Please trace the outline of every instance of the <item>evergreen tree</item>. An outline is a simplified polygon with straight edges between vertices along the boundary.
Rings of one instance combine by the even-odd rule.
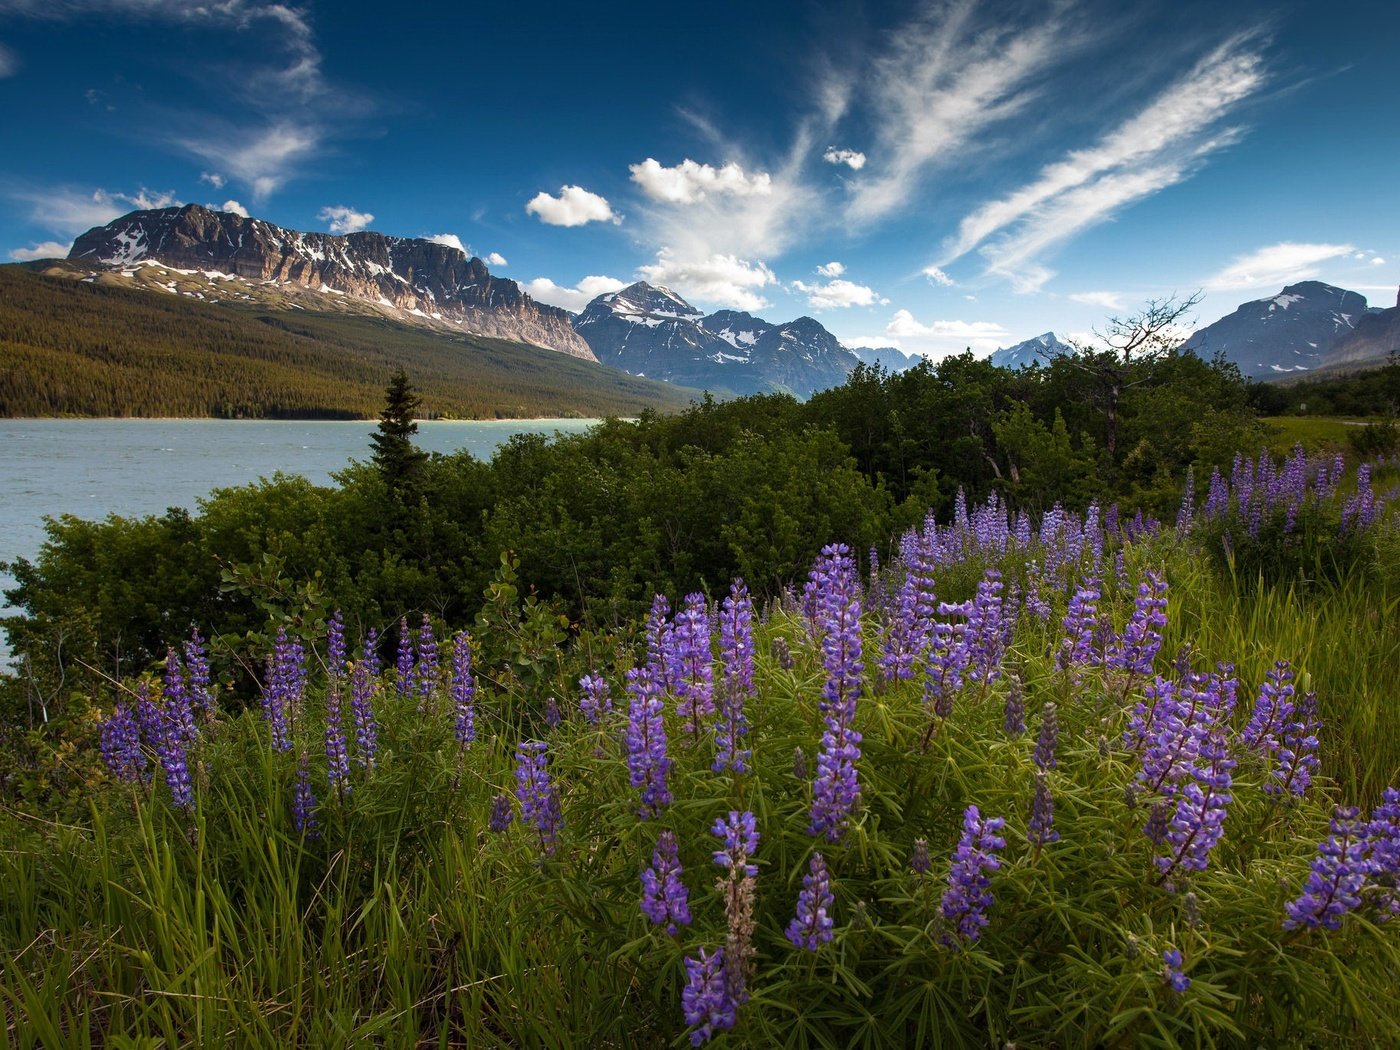
[[[401,498],[416,479],[427,454],[412,443],[411,438],[419,430],[414,415],[421,404],[421,399],[410,385],[404,369],[400,367],[394,373],[385,392],[385,403],[377,430],[371,437],[372,461],[384,478],[391,491]]]

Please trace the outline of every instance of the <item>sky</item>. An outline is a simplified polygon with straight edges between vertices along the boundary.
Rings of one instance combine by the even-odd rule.
[[[0,260],[64,255],[76,235],[134,209],[196,202],[299,229],[437,238],[477,255],[542,301],[572,309],[639,278],[674,289],[702,309],[739,308],[776,322],[812,315],[848,345],[891,346],[936,358],[968,348],[983,354],[1049,330],[1083,341],[1151,301],[1202,293],[1193,315],[1202,325],[1300,279],[1320,279],[1393,306],[1400,277],[1400,5],[1380,0],[1181,2],[887,2],[720,0],[705,5],[384,3],[239,0],[0,0]]]

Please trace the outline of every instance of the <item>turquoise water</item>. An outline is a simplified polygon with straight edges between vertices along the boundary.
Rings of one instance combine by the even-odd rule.
[[[92,519],[114,514],[136,516],[163,512],[170,507],[196,508],[197,501],[216,488],[245,484],[281,471],[323,483],[353,459],[368,460],[373,422],[175,420],[0,420],[0,560],[35,557],[44,538],[43,518],[66,513]],[[531,421],[422,422],[416,443],[426,451],[451,452],[465,449],[483,460],[516,433],[583,432],[594,420],[539,420]],[[8,649],[0,633],[0,667],[8,663]],[[0,573],[0,590],[14,585],[12,576]],[[0,605],[0,617],[10,611]]]

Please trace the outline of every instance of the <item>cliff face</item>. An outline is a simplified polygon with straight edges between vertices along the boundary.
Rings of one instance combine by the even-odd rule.
[[[1372,310],[1358,320],[1353,330],[1332,346],[1323,362],[1325,366],[1347,368],[1359,366],[1384,364],[1391,353],[1400,352],[1400,294],[1397,294],[1396,306],[1388,309]]]
[[[177,208],[134,212],[79,236],[68,256],[74,262],[124,268],[149,261],[180,269],[221,272],[258,282],[268,282],[354,297],[409,316],[399,319],[446,322],[474,334],[537,345],[593,362],[597,358],[574,329],[565,310],[535,302],[512,280],[492,277],[480,259],[470,258],[456,248],[421,239],[391,237],[372,232],[337,235],[290,230],[254,218],[187,205]]]

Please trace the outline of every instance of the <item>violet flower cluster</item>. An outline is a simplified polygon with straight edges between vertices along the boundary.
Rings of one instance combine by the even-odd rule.
[[[753,605],[746,586],[741,579],[735,579],[720,609],[720,645],[722,662],[715,739],[716,753],[711,768],[717,773],[731,768],[735,773],[748,773],[751,751],[743,746],[743,741],[748,732],[745,704],[754,694],[754,644],[752,628]]]
[[[581,692],[580,705],[581,710],[589,724],[597,724],[613,711],[609,683],[599,674],[588,674],[581,678],[579,684]]]
[[[407,701],[416,691],[416,684],[414,654],[414,641],[406,617],[401,617],[398,624],[398,644],[395,667],[396,671],[395,684],[397,698],[401,701]]]
[[[704,720],[715,712],[710,625],[705,596],[699,592],[686,595],[682,608],[676,613],[673,631],[675,674],[672,686],[676,696],[677,709],[684,728],[697,738],[704,729]]]
[[[1179,870],[1200,872],[1207,868],[1210,854],[1223,837],[1223,825],[1232,796],[1232,770],[1236,764],[1229,754],[1224,730],[1217,724],[1212,726],[1200,745],[1197,760],[1190,779],[1180,787],[1162,845],[1167,851],[1154,859],[1164,884]]]
[[[1133,613],[1121,639],[1113,646],[1107,662],[1110,666],[1136,677],[1150,675],[1162,642],[1161,630],[1167,625],[1167,582],[1155,572],[1147,571],[1145,580],[1138,585]]]
[[[700,1046],[714,1035],[715,1030],[733,1028],[736,1022],[737,1006],[729,994],[726,977],[727,969],[724,948],[720,947],[708,953],[701,947],[697,957],[686,957],[684,963],[688,980],[682,991],[682,1012],[687,1025],[696,1026],[690,1037],[693,1046]]]
[[[214,698],[211,682],[210,666],[203,639],[198,630],[192,630],[191,638],[183,643],[184,660],[187,670],[190,701],[194,708],[206,719],[210,718],[214,711]]]
[[[141,746],[141,733],[135,710],[119,702],[101,726],[99,748],[101,756],[113,776],[120,781],[135,784],[143,782],[147,775],[147,761]]]
[[[810,860],[809,871],[803,878],[803,888],[799,894],[795,915],[784,932],[793,946],[814,952],[822,944],[832,940],[834,923],[829,913],[834,901],[829,872],[822,854],[814,851]]]
[[[317,803],[311,784],[309,762],[306,756],[302,755],[299,759],[296,772],[292,805],[293,824],[297,832],[310,839],[318,838]]]
[[[1319,746],[1316,693],[1308,692],[1297,702],[1281,729],[1275,764],[1263,788],[1265,793],[1275,796],[1301,796],[1305,794],[1320,763],[1317,753]]]
[[[1374,869],[1371,857],[1367,823],[1361,819],[1357,807],[1336,807],[1331,820],[1329,837],[1320,844],[1301,894],[1285,906],[1286,916],[1283,922],[1284,929],[1323,927],[1330,930],[1338,929],[1345,914],[1359,907],[1362,902],[1362,891]]]
[[[451,695],[454,709],[454,730],[456,739],[460,747],[465,748],[476,739],[475,714],[475,681],[472,671],[471,640],[466,631],[456,633],[453,641]]]
[[[378,729],[373,707],[374,686],[378,679],[377,634],[372,628],[365,639],[361,656],[352,669],[351,680],[351,711],[355,728],[356,746],[356,761],[365,768],[373,767],[378,745]]]
[[[1004,827],[1004,818],[982,818],[976,805],[970,805],[965,809],[962,833],[952,861],[946,889],[941,902],[941,911],[945,920],[965,943],[972,943],[979,939],[983,928],[987,925],[986,910],[993,903],[988,872],[998,870],[1002,865],[996,853],[1006,846],[1005,839],[997,833]],[[944,942],[952,947],[960,943],[951,933],[944,933]]]
[[[664,723],[664,704],[655,670],[649,664],[627,671],[627,689],[631,695],[626,736],[627,763],[630,786],[642,789],[640,815],[647,819],[672,801],[667,782],[671,761],[667,753],[667,738]]]
[[[1293,673],[1287,660],[1277,660],[1266,676],[1265,682],[1261,686],[1250,719],[1242,734],[1242,741],[1246,746],[1267,757],[1275,755],[1280,747],[1278,737],[1286,723],[1292,719],[1294,712],[1294,698]]]
[[[682,879],[682,870],[675,833],[667,829],[660,832],[651,865],[640,874],[643,891],[641,906],[642,913],[655,924],[665,925],[667,934],[675,936],[678,926],[690,925],[691,917],[688,905],[688,890]]]
[[[861,734],[853,726],[861,684],[862,665],[861,606],[859,585],[848,548],[842,543],[824,548],[811,577],[817,605],[817,618],[827,679],[819,706],[825,720],[814,785],[809,834],[825,834],[830,841],[838,841],[845,833],[847,822],[861,796],[856,764],[860,757]]]
[[[419,698],[419,710],[424,711],[429,709],[439,681],[439,655],[437,641],[429,617],[424,613],[418,636],[416,647],[416,661],[413,674]]]
[[[548,770],[547,744],[543,741],[524,741],[517,746],[515,754],[516,764],[516,796],[520,804],[522,823],[534,824],[542,852],[552,855],[556,850],[558,833],[562,825],[561,807]]]

